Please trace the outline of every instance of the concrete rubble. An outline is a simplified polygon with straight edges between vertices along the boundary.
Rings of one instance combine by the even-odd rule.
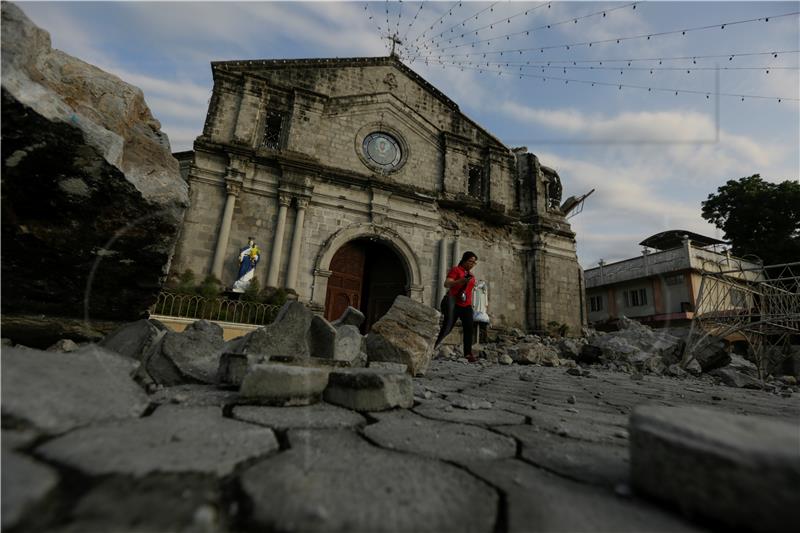
[[[352,310],[334,326],[288,302],[275,324],[225,343],[216,325],[200,321],[181,333],[168,332],[156,320],[128,323],[98,344],[58,345],[63,351],[38,351],[3,341],[2,436],[3,529],[9,531],[376,531],[700,531],[735,525],[762,532],[786,529],[798,501],[800,450],[800,398],[795,375],[759,381],[747,359],[733,355],[729,365],[695,376],[678,365],[681,339],[632,324],[616,332],[564,340],[512,332],[481,345],[479,364],[468,364],[457,347],[445,346],[426,362],[438,317],[399,300],[400,312],[410,316],[420,351],[413,356],[398,349],[382,358],[373,350],[401,339],[386,332],[374,346],[368,363],[310,349],[310,331],[346,331],[354,348],[369,342],[357,331],[358,317]],[[760,388],[727,384],[730,373],[758,382]]]

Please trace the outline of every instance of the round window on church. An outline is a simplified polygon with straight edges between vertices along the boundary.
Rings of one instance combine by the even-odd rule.
[[[390,171],[395,169],[399,166],[402,159],[402,152],[401,147],[397,140],[388,134],[381,132],[376,132],[365,136],[363,143],[363,155],[370,164],[384,171]]]

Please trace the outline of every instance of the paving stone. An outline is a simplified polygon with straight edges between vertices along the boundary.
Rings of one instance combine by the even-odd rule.
[[[386,413],[375,413],[380,422],[367,426],[364,430],[364,434],[373,441],[384,447],[457,462],[485,459],[495,459],[514,456],[516,452],[516,444],[514,440],[483,428],[469,425],[430,420],[408,411],[394,411]]]
[[[435,338],[439,328],[439,313],[431,307],[417,302],[406,296],[399,295],[388,312],[372,326],[366,340],[368,357],[369,361],[386,361],[407,364],[413,376],[424,374],[430,364]]]
[[[251,370],[247,355],[226,352],[221,355],[217,372],[216,381],[217,385],[223,388],[231,388],[238,389],[243,381],[245,376]]]
[[[341,317],[332,322],[332,325],[337,328],[346,325],[350,325],[359,328],[365,319],[365,316],[357,309],[351,306],[349,306],[344,312]]]
[[[112,476],[103,479],[91,487],[71,509],[67,523],[56,531],[60,533],[111,532],[130,532],[153,533],[161,532],[180,533],[209,533],[225,530],[223,517],[224,501],[220,485],[215,476],[191,474],[155,474],[140,479],[123,476]]]
[[[361,355],[366,349],[366,341],[356,326],[344,324],[337,327],[337,333],[334,359],[339,360],[347,361],[352,363],[359,359]]]
[[[389,370],[362,368],[331,371],[329,383],[324,393],[325,400],[330,403],[358,411],[380,411],[400,407],[408,408],[413,405],[413,390],[412,379],[408,374],[396,372]]]
[[[474,462],[466,465],[470,471],[501,489],[506,494],[508,533],[548,532],[558,533],[567,532],[689,532],[702,530],[645,501],[619,498],[609,489],[569,480],[517,460],[506,460]]]
[[[358,413],[322,402],[308,406],[286,407],[252,406],[238,406],[233,409],[233,418],[243,421],[267,426],[279,431],[302,428],[309,429],[322,429],[353,428],[366,425],[366,419]]]
[[[47,433],[56,434],[92,423],[140,416],[148,406],[148,396],[130,377],[138,366],[136,362],[94,345],[89,345],[77,351],[66,354],[7,347],[3,349],[2,372],[2,412],[4,417],[10,417]]]
[[[525,416],[494,408],[490,409],[467,410],[457,409],[445,410],[445,408],[451,405],[448,401],[439,399],[434,399],[430,400],[420,400],[418,405],[413,406],[413,411],[426,417],[445,421],[472,424],[485,426],[508,425],[518,425],[525,423]]]
[[[35,451],[46,459],[66,464],[92,476],[116,473],[142,477],[152,473],[197,473],[222,476],[229,475],[240,462],[265,455],[279,449],[273,430],[221,417],[221,409],[208,407],[186,408],[174,406],[159,407],[150,417],[100,425],[79,429],[39,446]]]
[[[579,481],[612,487],[620,483],[626,482],[628,478],[628,449],[617,440],[617,445],[584,441],[564,435],[558,435],[530,426],[499,426],[496,431],[517,438],[522,444],[522,457],[532,463],[569,478]]]
[[[7,530],[19,524],[28,513],[35,510],[55,489],[59,480],[57,472],[50,468],[20,453],[14,452],[4,444],[2,450],[2,468],[0,472],[2,497],[1,510],[3,530]]]
[[[34,430],[24,430],[2,429],[0,440],[4,449],[13,450],[17,450],[25,448],[32,444],[41,436],[40,433]]]
[[[750,529],[754,531],[789,531],[797,521],[796,511],[800,506],[800,427],[796,419],[791,423],[771,418],[739,415],[706,408],[641,406],[631,415],[630,436],[632,481],[636,489],[675,504],[688,513],[703,515],[731,527]]]
[[[141,361],[143,357],[161,338],[167,331],[164,325],[155,320],[143,319],[126,324],[115,330],[101,340],[98,344],[102,347],[127,357]]]
[[[237,403],[240,399],[238,391],[221,390],[212,385],[196,384],[190,384],[161,388],[150,395],[150,402],[158,404],[175,404],[187,407],[205,407],[216,406],[220,407]]]
[[[245,377],[240,388],[240,396],[244,401],[279,406],[308,405],[319,401],[328,383],[328,369],[290,365],[279,363],[256,364]]]
[[[329,359],[334,359],[337,343],[337,329],[321,316],[315,315],[312,318],[309,329],[307,343],[308,341],[310,356],[315,357]]]
[[[340,430],[311,431],[307,430],[290,430],[288,436],[292,448],[274,457],[264,460],[246,470],[241,477],[243,489],[253,503],[254,528],[285,531],[366,532],[444,532],[493,532],[498,502],[497,493],[487,485],[461,469],[435,460],[381,449],[368,444],[352,432]]]

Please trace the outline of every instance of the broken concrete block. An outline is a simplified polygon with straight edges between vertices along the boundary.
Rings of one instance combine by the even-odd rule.
[[[328,321],[317,315],[313,315],[308,332],[308,343],[310,355],[314,357],[330,359],[334,359],[337,340],[337,329],[332,326]]]
[[[103,421],[140,416],[148,406],[147,394],[130,378],[138,367],[138,363],[94,345],[87,345],[79,350],[67,354],[8,347],[3,349],[2,374],[2,415],[19,419],[46,433],[57,434],[78,427]]]
[[[229,475],[239,463],[278,450],[278,443],[271,429],[224,418],[220,407],[199,407],[161,406],[149,417],[81,428],[39,446],[35,451],[43,457],[69,466],[89,475],[124,474],[140,478],[155,473],[194,473],[221,476]]]
[[[349,408],[358,411],[380,411],[399,407],[408,408],[413,406],[413,386],[411,378],[408,374],[382,369],[356,369],[340,370],[331,372],[328,386],[325,390],[324,397],[327,402]]]
[[[4,445],[2,451],[2,468],[1,472],[2,496],[2,527],[4,531],[19,525],[31,511],[35,512],[38,505],[44,501],[56,487],[59,479],[56,471],[19,453],[12,451]]]
[[[290,429],[332,429],[355,428],[364,426],[367,422],[363,416],[351,410],[321,402],[307,406],[285,407],[253,406],[239,405],[233,408],[233,418],[248,422],[270,427],[277,431],[284,431]]]
[[[164,325],[155,320],[142,319],[125,325],[115,330],[101,340],[98,345],[104,348],[115,352],[125,357],[141,361],[153,345],[157,343],[167,330]]]
[[[275,355],[307,357],[311,356],[308,340],[308,334],[314,314],[306,306],[296,301],[289,301],[282,307],[273,323],[258,329],[239,339],[235,339],[224,346],[226,351],[247,354],[251,364],[258,364]]]
[[[340,317],[331,323],[334,327],[338,328],[345,325],[351,325],[359,328],[366,318],[361,311],[351,306],[349,306]]]
[[[329,370],[315,367],[307,367],[276,363],[266,363],[254,366],[244,379],[240,389],[240,396],[248,402],[279,406],[292,406],[313,404],[319,401],[328,383],[328,376]]]
[[[365,337],[361,335],[357,327],[353,325],[342,325],[337,328],[337,334],[335,348],[334,359],[350,362],[356,361],[359,357],[366,347]]]
[[[737,370],[729,366],[717,368],[710,371],[709,374],[718,378],[727,386],[739,388],[758,389],[763,389],[764,385],[761,381]]]
[[[386,361],[407,364],[413,376],[424,374],[430,363],[434,343],[439,327],[439,313],[431,307],[415,301],[408,297],[400,295],[395,300],[391,308],[379,321],[372,325],[370,332],[367,336],[367,353],[369,361]]]
[[[241,385],[250,368],[246,354],[225,353],[220,357],[217,375],[217,385],[221,388],[233,388],[238,389]]]
[[[693,349],[692,353],[694,360],[696,360],[704,372],[708,372],[716,368],[724,367],[731,362],[731,358],[726,348],[724,340],[712,337],[708,337],[698,346]]]
[[[324,368],[346,368],[350,366],[347,361],[341,361],[333,359],[310,357],[286,356],[277,356],[271,356],[268,361],[271,363],[280,363],[298,366]]]
[[[797,425],[765,417],[736,415],[717,410],[695,407],[642,406],[636,408],[630,420],[631,479],[636,489],[673,504],[688,513],[701,515],[731,527],[762,532],[791,530],[796,521],[796,511],[800,506],[800,445]]]
[[[223,331],[219,325],[205,320],[199,320],[189,325],[184,331],[179,333],[171,332],[166,333],[161,345],[161,353],[173,363],[180,373],[184,382],[198,382],[211,384],[215,383],[221,351],[224,344]]]
[[[48,347],[46,351],[66,353],[74,351],[80,348],[73,340],[69,339],[61,339],[52,345]]]

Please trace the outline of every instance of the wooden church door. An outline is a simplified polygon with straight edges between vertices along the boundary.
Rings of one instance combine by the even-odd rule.
[[[342,246],[336,253],[332,259],[329,267],[332,273],[328,281],[326,299],[325,317],[329,322],[338,319],[349,306],[360,309],[366,256],[366,252],[363,246],[356,242],[349,242]]]

